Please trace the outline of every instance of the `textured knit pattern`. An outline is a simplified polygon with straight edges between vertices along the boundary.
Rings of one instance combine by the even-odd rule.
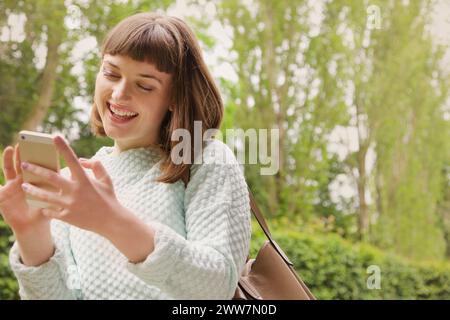
[[[116,194],[121,204],[155,229],[155,250],[141,263],[133,264],[106,239],[94,233],[80,229],[57,220],[52,220],[52,234],[56,249],[49,261],[37,267],[24,266],[21,262],[17,244],[13,245],[10,254],[10,264],[18,280],[21,299],[231,299],[248,254],[251,234],[250,211],[247,187],[242,171],[231,150],[219,140],[209,140],[203,150],[203,163],[192,165],[190,181],[186,188],[181,180],[173,184],[161,183],[154,181],[161,173],[159,166],[160,155],[152,148],[138,148],[125,151],[117,155],[112,155],[113,147],[102,147],[93,158],[101,161],[112,179]],[[66,167],[60,173],[69,178],[70,173]]]

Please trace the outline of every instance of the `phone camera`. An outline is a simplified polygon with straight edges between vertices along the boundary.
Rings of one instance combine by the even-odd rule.
[[[25,136],[23,134],[21,137],[22,140],[25,140]]]

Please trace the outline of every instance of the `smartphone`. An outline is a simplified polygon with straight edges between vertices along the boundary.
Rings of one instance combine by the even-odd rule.
[[[19,132],[19,150],[21,162],[27,162],[44,167],[58,173],[60,172],[59,154],[53,141],[54,136],[49,134],[23,130]],[[23,180],[33,185],[48,190],[46,191],[58,192],[59,190],[45,181],[46,180],[25,170],[23,170]],[[51,207],[48,203],[41,201],[26,193],[26,200],[30,206],[37,208],[47,208]]]

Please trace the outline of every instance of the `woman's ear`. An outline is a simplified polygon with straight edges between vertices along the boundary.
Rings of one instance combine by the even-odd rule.
[[[172,112],[173,112],[174,106],[175,105],[169,105],[169,111]]]

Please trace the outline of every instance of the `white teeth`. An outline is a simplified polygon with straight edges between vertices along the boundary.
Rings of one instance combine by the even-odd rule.
[[[116,114],[120,116],[127,116],[129,117],[137,115],[137,113],[127,112],[122,111],[118,109],[117,109],[111,105],[110,104],[110,109],[112,110],[114,114]]]

